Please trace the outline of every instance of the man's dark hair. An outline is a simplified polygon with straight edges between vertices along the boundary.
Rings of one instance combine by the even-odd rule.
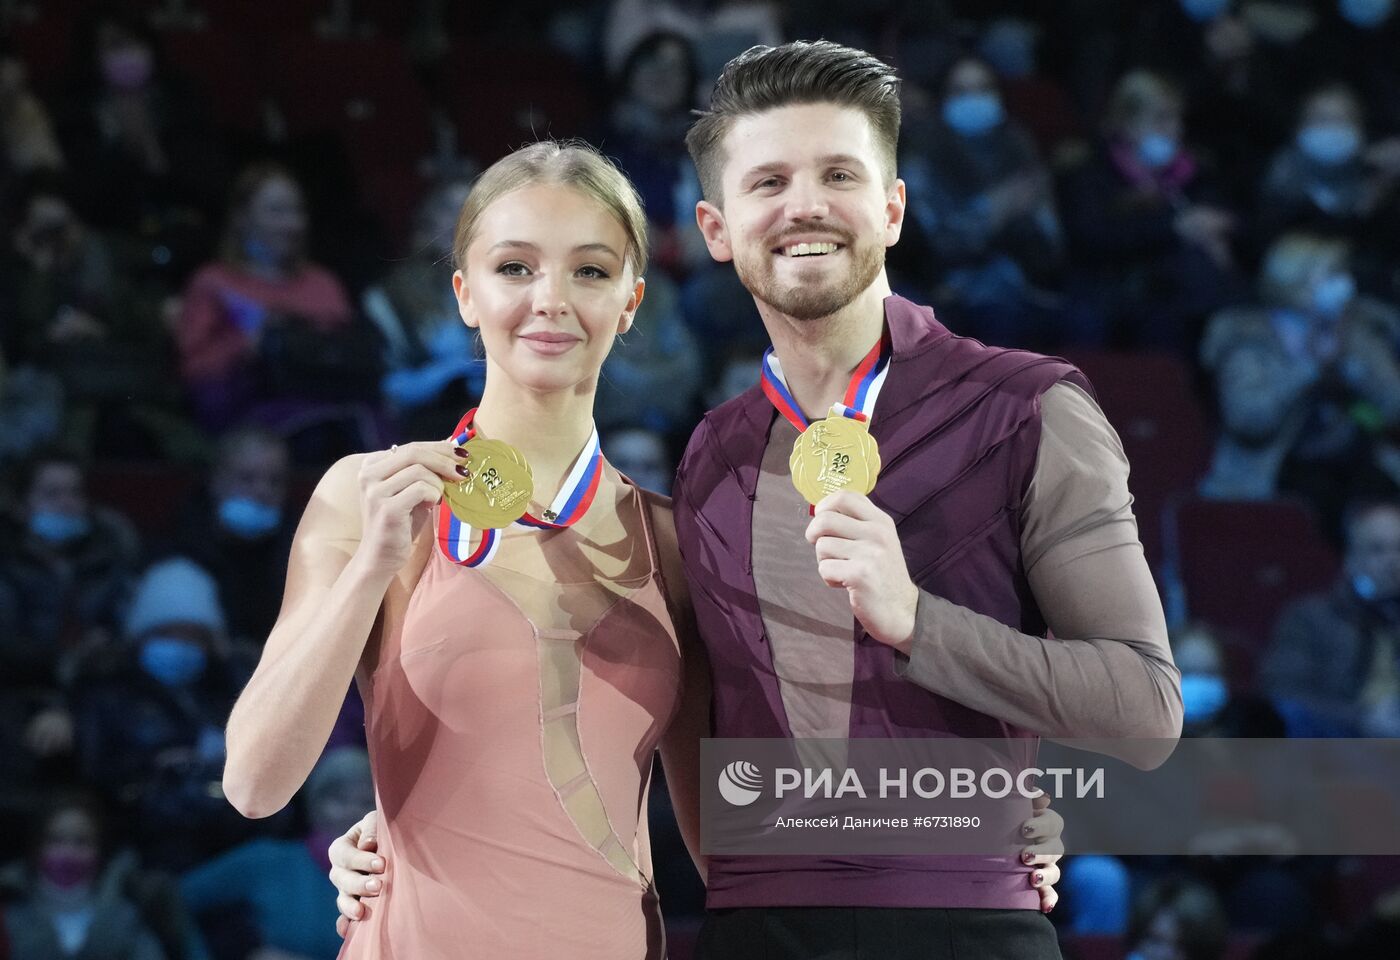
[[[892,67],[866,52],[825,41],[806,42],[798,41],[775,47],[755,46],[728,62],[715,84],[709,108],[701,112],[685,138],[707,200],[720,205],[722,198],[721,175],[725,160],[722,142],[736,118],[790,105],[829,103],[860,109],[869,119],[879,144],[885,181],[894,181],[900,120],[899,81]]]

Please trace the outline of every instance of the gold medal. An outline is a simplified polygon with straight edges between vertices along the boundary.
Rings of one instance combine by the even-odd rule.
[[[846,489],[867,495],[874,488],[881,464],[877,443],[870,434],[866,423],[834,414],[823,420],[812,422],[796,441],[789,460],[793,484],[812,506],[829,495]]]
[[[498,529],[508,526],[525,514],[533,494],[532,472],[524,457],[514,448],[502,441],[481,438],[469,440],[465,445],[469,455],[467,465],[470,475],[457,482],[445,485],[444,496],[452,512],[460,521],[477,529]]]

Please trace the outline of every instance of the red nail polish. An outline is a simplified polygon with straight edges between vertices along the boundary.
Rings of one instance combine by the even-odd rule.
[[[464,465],[458,464],[455,469],[462,477],[470,477],[470,470]]]
[[[470,455],[465,447],[456,447],[453,452],[458,457],[464,459],[468,459]]]

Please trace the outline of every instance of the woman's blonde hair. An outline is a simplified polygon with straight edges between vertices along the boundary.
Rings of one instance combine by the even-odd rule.
[[[574,188],[597,201],[615,217],[626,233],[628,241],[625,257],[637,277],[644,273],[647,261],[647,223],[640,198],[632,184],[618,168],[591,145],[578,140],[560,141],[547,140],[525,146],[497,161],[481,174],[461,209],[454,234],[453,266],[465,271],[467,250],[475,236],[481,215],[495,200],[518,189],[539,184],[562,185]]]
[[[1260,270],[1259,295],[1266,304],[1292,306],[1307,289],[1319,266],[1326,265],[1332,266],[1343,265],[1348,261],[1350,248],[1344,240],[1303,233],[1288,233],[1277,239],[1267,250]]]

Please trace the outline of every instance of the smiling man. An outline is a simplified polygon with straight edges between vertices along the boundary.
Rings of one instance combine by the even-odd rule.
[[[890,294],[884,254],[900,237],[906,198],[894,166],[900,115],[896,77],[886,64],[860,51],[820,42],[754,48],[729,63],[687,141],[705,192],[696,219],[714,259],[732,264],[754,298],[772,344],[759,385],[708,414],[691,439],[675,485],[675,515],[700,628],[713,668],[715,737],[831,737],[1160,738],[1170,744],[1182,725],[1179,676],[1170,655],[1162,609],[1138,540],[1122,448],[1081,373],[1063,361],[954,336],[925,308]],[[1055,936],[1018,860],[983,857],[710,857],[701,957],[1059,957]],[[872,491],[803,465],[829,448],[798,436],[825,417],[829,426],[809,436],[845,435],[855,447],[878,445],[879,479]]]

